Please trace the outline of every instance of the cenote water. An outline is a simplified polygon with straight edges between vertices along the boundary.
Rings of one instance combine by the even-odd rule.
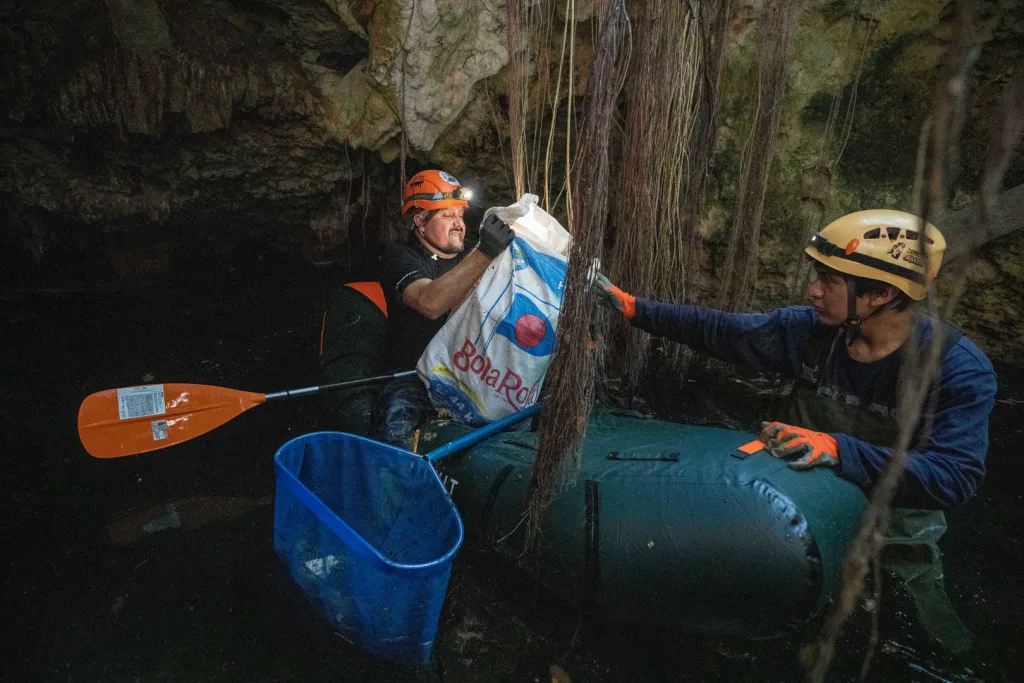
[[[322,295],[338,282],[333,274],[281,256],[255,253],[145,282],[83,288],[55,279],[27,289],[8,287],[0,294],[0,397],[2,416],[5,557],[3,563],[5,680],[16,681],[519,681],[549,681],[549,666],[559,665],[573,681],[801,681],[800,649],[817,631],[817,623],[785,639],[752,643],[703,639],[680,629],[644,629],[612,622],[548,593],[484,548],[466,546],[456,560],[430,670],[414,672],[371,660],[337,634],[308,606],[273,551],[273,452],[291,436],[330,427],[315,398],[258,407],[201,438],[152,454],[101,461],[88,456],[77,441],[76,410],[84,397],[97,390],[143,383],[181,381],[265,392],[316,384]],[[1016,681],[1024,675],[1021,650],[1024,484],[1018,451],[1024,423],[1024,368],[999,366],[1000,394],[992,419],[988,477],[979,494],[964,508],[949,514],[949,530],[943,542],[948,593],[977,640],[972,652],[954,658],[932,645],[916,623],[909,597],[887,580],[882,593],[879,642],[868,681]],[[695,382],[656,387],[643,398],[651,411],[673,419],[749,427],[770,404],[771,382],[698,371]],[[847,628],[829,680],[856,681],[870,635],[870,613],[861,607]],[[147,532],[130,534],[131,515],[152,517]]]

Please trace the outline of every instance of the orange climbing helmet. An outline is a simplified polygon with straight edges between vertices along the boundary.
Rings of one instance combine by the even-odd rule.
[[[893,285],[915,300],[923,299],[930,283],[938,273],[946,243],[939,230],[929,223],[924,225],[918,217],[901,211],[878,209],[855,212],[839,218],[812,237],[805,251],[811,258],[846,275],[874,279]]]
[[[403,192],[402,215],[406,214],[411,208],[417,208],[425,210],[435,210],[451,207],[468,207],[468,201],[472,195],[472,191],[462,186],[454,176],[444,171],[436,170],[426,170],[418,173],[411,178],[406,185]]]

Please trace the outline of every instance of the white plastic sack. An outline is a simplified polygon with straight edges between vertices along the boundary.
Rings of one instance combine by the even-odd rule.
[[[417,365],[417,371],[427,386],[434,406],[448,410],[453,419],[470,424],[492,422],[536,403],[554,349],[571,236],[555,219],[536,205],[536,195],[524,195],[517,204],[487,210],[511,225],[516,235],[511,246],[491,263],[473,292],[452,314],[428,346]]]

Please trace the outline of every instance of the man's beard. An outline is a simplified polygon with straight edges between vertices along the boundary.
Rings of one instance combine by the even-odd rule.
[[[464,249],[464,236],[457,238],[457,245],[455,240],[449,234],[449,239],[445,245],[438,249],[445,254],[454,255],[461,253]]]

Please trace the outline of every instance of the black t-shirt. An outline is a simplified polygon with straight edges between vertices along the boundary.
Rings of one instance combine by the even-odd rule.
[[[418,241],[410,245],[389,245],[384,254],[382,283],[388,306],[388,349],[387,360],[392,370],[413,369],[429,342],[449,318],[447,313],[435,320],[431,320],[405,304],[402,299],[405,288],[410,284],[424,278],[434,280],[452,270],[464,257],[465,251],[450,259],[439,258]]]

